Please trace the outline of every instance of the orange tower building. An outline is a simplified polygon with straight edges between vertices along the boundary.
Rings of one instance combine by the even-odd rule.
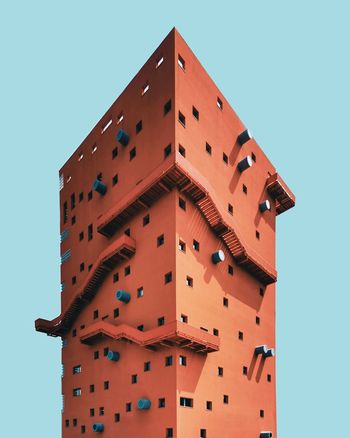
[[[36,330],[62,338],[63,394],[62,426],[64,438],[82,436],[168,438],[259,438],[276,437],[275,338],[275,217],[294,206],[295,197],[177,31],[173,29],[63,167],[60,172],[61,250],[61,314],[53,320],[36,319]]]

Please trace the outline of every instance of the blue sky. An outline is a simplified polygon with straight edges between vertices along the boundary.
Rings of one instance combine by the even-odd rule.
[[[279,217],[277,247],[279,276],[277,298],[278,431],[281,438],[348,437],[349,351],[349,284],[347,276],[349,257],[349,234],[348,177],[349,141],[346,128],[349,123],[349,9],[346,1],[217,1],[212,3],[176,1],[172,6],[163,2],[66,1],[48,2],[34,0],[30,2],[2,2],[0,8],[1,79],[0,83],[2,198],[1,208],[2,336],[2,435],[7,437],[28,436],[58,438],[60,434],[60,342],[34,332],[34,319],[39,316],[55,317],[59,309],[59,251],[58,170],[170,30],[175,25],[296,195],[297,207]]]

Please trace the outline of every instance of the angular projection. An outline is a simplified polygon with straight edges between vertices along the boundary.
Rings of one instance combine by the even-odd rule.
[[[36,330],[62,338],[63,393],[62,428],[64,438],[100,435],[106,437],[202,437],[221,438],[238,436],[247,438],[276,437],[275,359],[275,232],[276,216],[294,206],[295,197],[177,31],[173,29],[67,162],[60,171],[61,247],[61,271],[62,287],[60,316],[52,320],[40,319],[35,321]]]

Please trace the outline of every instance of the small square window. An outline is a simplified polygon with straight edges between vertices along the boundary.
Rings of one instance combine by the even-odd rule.
[[[221,111],[223,108],[223,104],[222,100],[218,97],[217,98],[217,106]]]
[[[164,158],[167,158],[171,153],[171,144],[167,145],[164,149]]]
[[[186,202],[183,198],[179,198],[179,207],[184,210],[186,211]]]
[[[144,363],[144,371],[146,372],[151,370],[151,362],[149,361],[145,362]]]
[[[117,125],[118,125],[123,121],[124,117],[123,112],[120,112],[117,117]]]
[[[165,317],[162,317],[158,318],[158,326],[163,326],[165,323]]]
[[[130,161],[134,159],[136,156],[136,147],[135,147],[131,149],[129,154],[130,160]]]
[[[119,273],[115,273],[114,275],[113,273],[113,282],[115,283],[119,281]]]
[[[228,163],[228,157],[224,152],[223,154],[223,160],[227,165]]]
[[[263,297],[265,293],[265,289],[261,287],[260,286],[259,291],[260,296],[262,296]]]
[[[82,230],[79,234],[79,241],[82,241],[84,238],[84,233]]]
[[[180,406],[187,407],[191,407],[192,409],[193,405],[193,400],[192,398],[180,397]]]
[[[258,316],[257,315],[255,321],[256,319],[256,325],[260,325],[260,317]]]
[[[188,276],[186,278],[186,285],[190,287],[193,287],[193,278],[192,278]]]
[[[164,408],[165,406],[165,398],[159,398],[158,401],[158,407],[160,408]]]
[[[243,183],[242,188],[243,193],[247,194],[248,190],[246,185],[244,184]]]
[[[222,367],[218,367],[218,368],[217,372],[219,377],[223,377],[223,368]]]
[[[79,194],[79,202],[82,202],[84,198],[84,194],[85,193],[81,192]]]
[[[228,307],[229,306],[229,302],[228,298],[224,297],[223,298],[223,306]]]
[[[229,203],[228,206],[228,211],[232,216],[233,214],[233,208],[232,204]]]
[[[69,419],[66,419],[65,422],[65,427],[69,427],[70,421],[69,423]]]
[[[126,276],[130,275],[131,271],[131,267],[129,266],[128,266],[124,268],[124,275]]]
[[[178,54],[178,64],[184,71],[185,69],[185,60],[180,56],[182,55]]]
[[[93,313],[93,319],[98,319],[99,315],[99,314],[98,310],[94,310]]]
[[[223,395],[223,402],[224,404],[228,404],[229,402],[229,396],[227,395]]]
[[[173,358],[172,356],[168,356],[166,357],[165,358],[165,366],[172,366],[173,364]]]
[[[139,298],[144,296],[144,290],[142,286],[138,288],[137,291],[137,297]]]
[[[77,333],[77,329],[73,329],[72,332],[72,337],[76,337]]]
[[[213,335],[215,336],[219,336],[219,330],[215,328],[213,330]]]
[[[260,417],[263,418],[264,418],[264,410],[260,410]]]
[[[77,281],[77,280],[76,276],[73,276],[72,279],[72,285],[75,285]]]
[[[172,107],[172,102],[173,101],[169,100],[164,104],[164,115],[168,114],[171,111]]]
[[[117,174],[113,176],[112,181],[112,185],[115,186],[118,182],[118,178],[119,180],[118,174]]]
[[[184,115],[179,111],[178,114],[178,119],[180,123],[184,126],[186,126],[186,119]]]
[[[186,152],[185,148],[181,145],[179,143],[179,149],[178,149],[180,154],[184,157],[186,157]]]
[[[192,109],[192,113],[194,117],[198,120],[199,120],[199,112],[193,105]]]
[[[142,324],[138,326],[137,325],[137,329],[140,331],[144,331],[144,325]]]
[[[116,422],[120,422],[120,413],[115,413],[114,416],[114,421]]]
[[[74,225],[76,222],[76,216],[73,216],[71,220],[71,224]]]
[[[206,409],[211,411],[212,409],[212,401],[207,401],[206,404]]]
[[[90,417],[94,417],[95,413],[95,412],[94,408],[90,408]]]
[[[109,388],[109,381],[104,381],[104,390],[108,390]]]
[[[141,131],[143,127],[142,122],[142,120],[140,120],[136,125],[135,130],[137,135],[140,131]]]
[[[182,355],[180,355],[179,358],[179,365],[182,366],[187,366],[187,357]]]
[[[136,384],[138,380],[138,378],[137,374],[133,374],[131,377],[131,382],[132,384]]]
[[[206,429],[200,429],[200,438],[207,438]]]
[[[81,425],[81,433],[84,434],[85,434],[86,430],[86,426],[85,425]]]
[[[81,372],[81,365],[77,365],[72,368],[72,373],[75,374],[80,374]]]
[[[149,224],[150,222],[150,216],[148,213],[147,215],[143,217],[143,226],[145,226]]]
[[[99,358],[99,351],[95,351],[94,354],[94,360],[100,359]]]
[[[115,159],[118,155],[118,147],[114,147],[116,148],[113,148],[112,153],[112,159]]]
[[[81,388],[74,388],[73,391],[73,397],[77,397],[81,396]]]
[[[126,405],[126,412],[130,412],[132,409],[132,404],[131,402],[127,402]]]
[[[99,415],[102,416],[104,415],[104,407],[99,407]]]
[[[271,374],[267,374],[267,381],[270,382],[272,381],[272,377]]]
[[[115,308],[113,311],[113,314],[114,318],[120,317],[119,316],[119,308]]]
[[[185,242],[184,242],[180,240],[179,239],[178,249],[183,252],[186,252],[186,246]]]
[[[85,269],[85,265],[83,261],[80,265],[80,272],[83,272]]]
[[[206,143],[205,149],[208,154],[211,155],[212,155],[212,148],[210,144],[208,143]]]
[[[228,265],[228,273],[229,275],[233,275],[234,272],[233,267],[232,265]]]
[[[193,242],[193,249],[197,251],[199,251],[200,247],[200,246],[199,242],[194,239]]]
[[[93,192],[91,191],[89,191],[88,194],[88,201],[92,200],[93,196]]]
[[[172,272],[167,272],[169,273],[166,273],[164,277],[165,279],[165,284],[170,283],[172,280]]]
[[[247,375],[248,374],[248,370],[247,366],[243,366],[243,375]]]
[[[163,245],[165,241],[164,234],[163,234],[157,237],[157,247],[161,246]]]
[[[256,234],[255,232],[256,236],[256,240],[257,238],[259,241],[260,237],[260,232],[256,230]]]
[[[166,438],[174,438],[173,433],[173,429],[171,428],[167,428],[166,431]]]
[[[241,331],[239,331],[238,334],[238,338],[239,340],[243,340],[244,336],[243,332]]]
[[[89,388],[89,392],[92,393],[94,393],[95,389],[95,388],[94,384],[90,384]]]
[[[180,320],[182,321],[180,322],[187,323],[188,323],[188,316],[183,314],[181,314]]]
[[[256,156],[252,151],[251,156],[252,159],[255,163],[256,161]]]

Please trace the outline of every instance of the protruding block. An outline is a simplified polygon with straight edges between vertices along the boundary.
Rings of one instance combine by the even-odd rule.
[[[242,146],[244,144],[249,141],[252,137],[252,136],[249,130],[247,128],[246,130],[239,134],[237,139],[239,144]]]
[[[148,410],[151,406],[151,401],[147,399],[139,399],[137,404],[137,408],[140,410]]]
[[[93,190],[97,192],[102,195],[105,195],[107,191],[107,187],[103,182],[98,179],[96,179],[93,184]]]
[[[259,355],[262,354],[265,358],[266,353],[268,350],[266,345],[259,345],[261,346],[256,346],[255,349],[255,355]]]
[[[238,169],[241,173],[246,170],[250,168],[251,167],[253,163],[252,159],[250,155],[248,155],[238,163]]]
[[[93,426],[93,432],[103,432],[104,430],[104,424],[102,423],[94,423]]]
[[[109,350],[107,355],[107,359],[111,361],[115,361],[115,362],[119,361],[120,357],[120,353],[116,351]]]
[[[265,358],[272,357],[275,355],[274,349],[272,348],[268,349],[267,349],[265,353],[263,355]]]
[[[212,262],[215,264],[222,262],[225,260],[225,256],[223,251],[222,250],[218,250],[212,254]]]
[[[116,298],[120,301],[125,302],[123,303],[128,303],[130,301],[131,297],[131,295],[127,292],[122,290],[118,290],[116,293]]]
[[[263,202],[259,204],[259,208],[260,212],[270,211],[271,209],[270,201],[268,200],[267,200],[263,201]]]
[[[127,146],[129,142],[129,136],[123,129],[119,129],[119,130],[116,136],[117,141],[124,146]]]
[[[273,436],[272,432],[268,431],[263,431],[261,432],[260,433],[260,438],[272,438]]]

